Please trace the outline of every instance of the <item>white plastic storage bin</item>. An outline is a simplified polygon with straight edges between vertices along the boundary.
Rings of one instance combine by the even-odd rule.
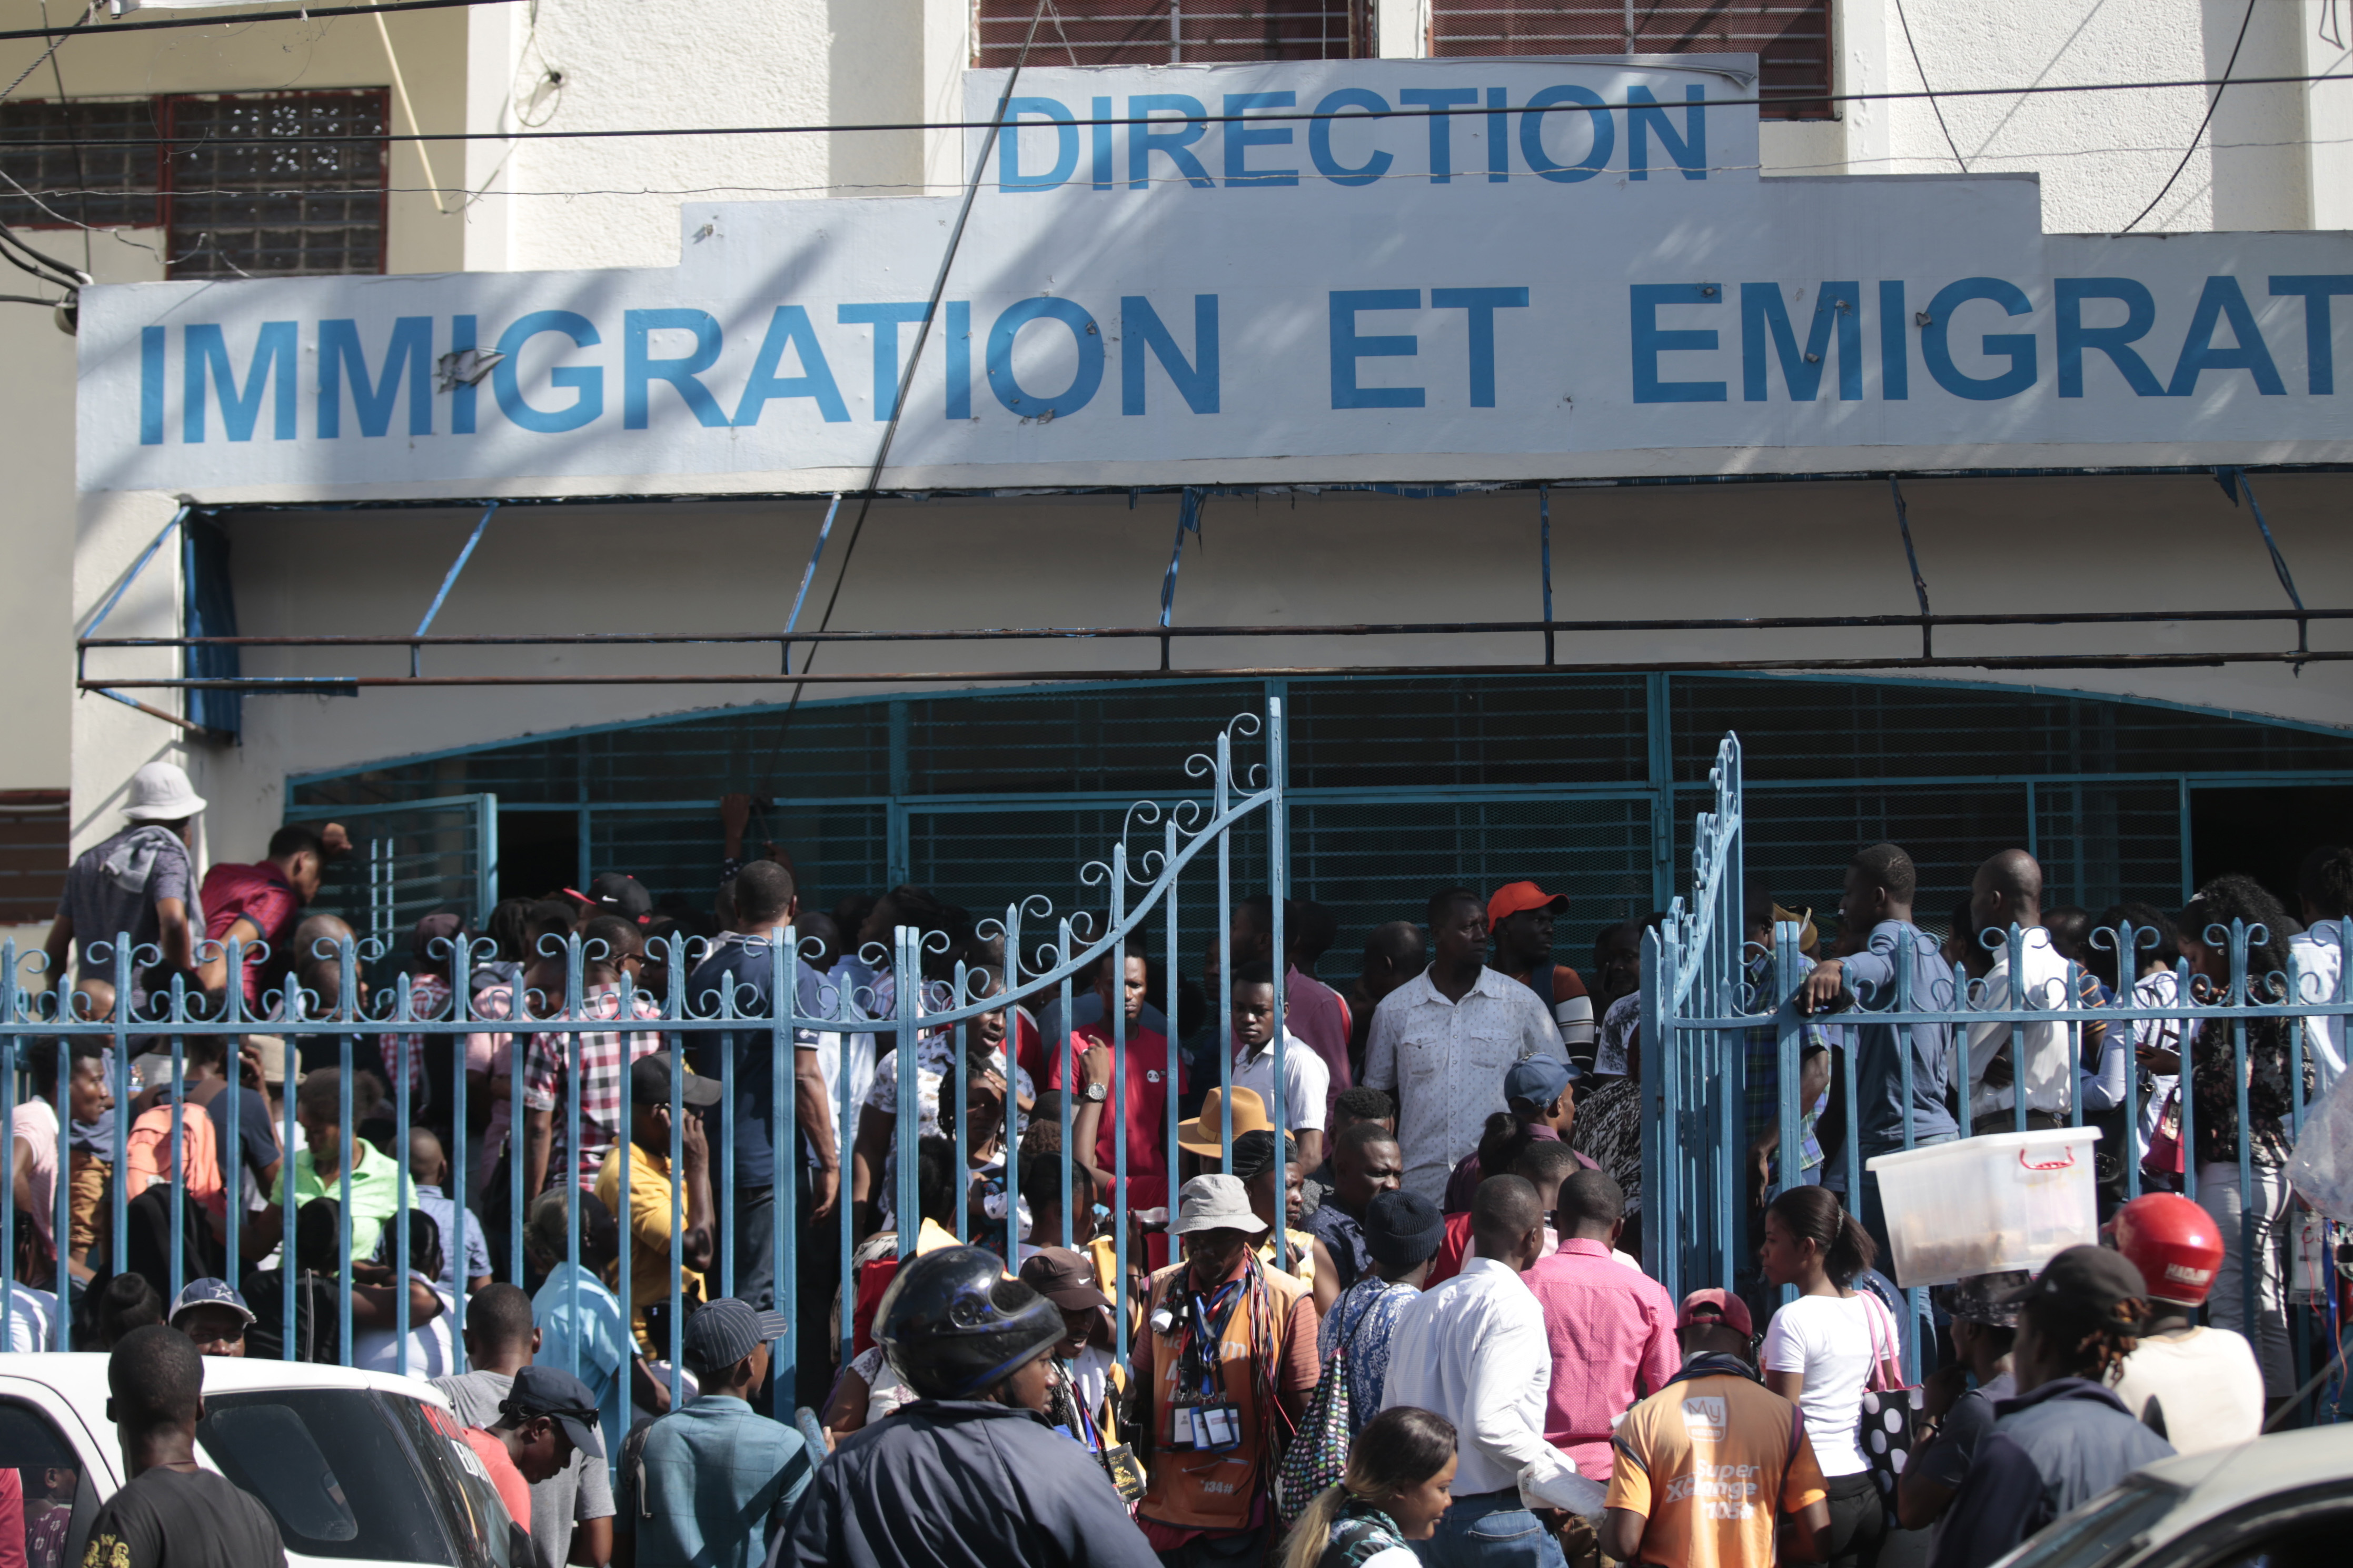
[[[2101,1137],[2097,1128],[2083,1127],[1985,1135],[1873,1157],[1865,1164],[1876,1176],[1894,1249],[1893,1270],[1899,1285],[1907,1288],[1949,1283],[1969,1276],[2014,1270],[2037,1270],[2062,1249],[2098,1241],[2093,1144]]]

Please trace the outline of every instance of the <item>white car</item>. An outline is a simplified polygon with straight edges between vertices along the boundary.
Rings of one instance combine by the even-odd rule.
[[[290,1564],[362,1568],[364,1564],[429,1563],[459,1568],[511,1568],[513,1552],[508,1518],[444,1398],[425,1382],[382,1373],[280,1361],[206,1358],[198,1459],[262,1501],[278,1521]],[[8,1471],[20,1480],[27,1568],[79,1568],[94,1514],[125,1479],[115,1428],[106,1418],[108,1357],[99,1353],[0,1354],[0,1495]]]
[[[2120,1486],[2055,1521],[2002,1561],[1996,1568],[2337,1568],[2353,1560],[2353,1423],[2274,1435],[2253,1443],[2158,1461],[2134,1474]]]

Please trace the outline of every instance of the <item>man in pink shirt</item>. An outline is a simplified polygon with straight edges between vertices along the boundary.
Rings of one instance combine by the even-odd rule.
[[[1546,1438],[1575,1462],[1581,1475],[1605,1484],[1611,1475],[1613,1423],[1638,1401],[1661,1390],[1676,1373],[1682,1362],[1675,1336],[1677,1307],[1658,1282],[1610,1256],[1622,1226],[1622,1194],[1616,1181],[1602,1170],[1578,1170],[1561,1184],[1555,1214],[1559,1249],[1527,1270],[1523,1279],[1541,1305],[1554,1369],[1546,1403]]]
[[[1337,992],[1299,969],[1294,961],[1303,933],[1303,906],[1296,900],[1286,900],[1284,1028],[1313,1047],[1328,1070],[1324,1125],[1328,1126],[1336,1098],[1354,1085],[1349,1051],[1352,1022],[1346,1003]],[[1242,902],[1233,912],[1229,946],[1229,973],[1236,973],[1252,961],[1273,964],[1271,896],[1263,893]]]

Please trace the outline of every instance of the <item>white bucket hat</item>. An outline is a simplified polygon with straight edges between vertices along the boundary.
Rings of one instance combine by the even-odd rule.
[[[1252,1212],[1243,1182],[1232,1174],[1218,1173],[1195,1177],[1185,1184],[1179,1194],[1178,1216],[1171,1233],[1179,1237],[1199,1231],[1231,1228],[1254,1235],[1264,1232],[1268,1226]]]
[[[133,822],[174,822],[193,816],[206,810],[206,802],[195,794],[186,774],[178,765],[166,762],[153,762],[138,768],[130,781],[128,804],[123,807],[125,817]]]

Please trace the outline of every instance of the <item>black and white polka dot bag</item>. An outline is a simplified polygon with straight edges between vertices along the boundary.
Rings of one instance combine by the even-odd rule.
[[[1899,1350],[1900,1337],[1883,1305],[1867,1291],[1860,1293],[1872,1335],[1873,1364],[1861,1400],[1857,1433],[1858,1447],[1883,1493],[1891,1496],[1914,1450],[1925,1413],[1925,1390],[1906,1383]]]

